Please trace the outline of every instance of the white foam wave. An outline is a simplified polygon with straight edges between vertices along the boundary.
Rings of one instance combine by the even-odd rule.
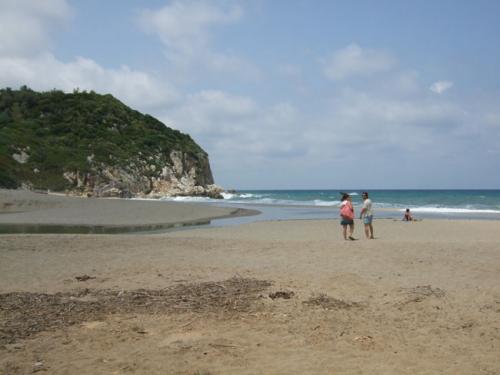
[[[374,202],[373,205],[374,208],[389,209],[405,209],[409,207],[411,208],[413,206],[404,205],[400,204],[396,204],[381,202]]]
[[[235,193],[223,192],[222,195],[226,200],[242,199],[246,199],[259,198],[264,197],[261,195],[249,193]]]
[[[231,193],[223,192],[224,201],[231,203],[240,204],[244,205],[293,206],[339,207],[341,202],[338,200],[326,200],[318,199],[303,201],[288,199],[278,199],[265,196],[268,194],[236,193]],[[382,210],[395,210],[403,213],[407,207],[414,213],[443,214],[500,214],[500,209],[481,207],[470,205],[462,207],[423,206],[402,205],[402,204],[382,202],[374,202],[375,211],[378,208]],[[181,197],[164,197],[159,199],[165,201],[190,202],[220,203],[221,200],[207,197],[191,196],[183,196]],[[135,200],[149,200],[154,201],[158,199],[152,198],[131,198]],[[357,202],[355,206],[358,211],[360,207]]]
[[[224,199],[228,200],[232,199],[237,195],[235,194],[226,192],[222,192],[221,195],[222,195]]]
[[[204,202],[217,201],[208,197],[192,196],[178,196],[176,197],[166,197],[159,199],[165,201],[186,202]]]
[[[289,200],[283,199],[263,198],[259,198],[261,199],[243,200],[235,199],[231,200],[231,203],[242,204],[268,205],[287,206],[303,206],[332,207],[339,206],[341,202],[339,201],[327,201],[321,200],[305,201]]]
[[[137,197],[134,197],[130,198],[122,198],[125,199],[141,201],[157,201],[160,199],[156,198],[151,198]]]
[[[262,197],[261,195],[256,195],[249,193],[243,193],[245,194],[240,194],[239,197],[241,198],[248,199],[246,198]]]
[[[319,200],[315,200],[313,201],[315,206],[325,206],[329,207],[334,206],[339,206],[341,202],[339,201],[327,201]]]

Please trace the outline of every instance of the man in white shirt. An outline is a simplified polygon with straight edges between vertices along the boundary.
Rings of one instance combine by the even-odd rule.
[[[361,210],[360,219],[363,219],[366,238],[370,239],[374,239],[372,222],[373,220],[372,202],[368,197],[368,193],[363,191],[362,196],[364,203],[363,201],[363,206]]]

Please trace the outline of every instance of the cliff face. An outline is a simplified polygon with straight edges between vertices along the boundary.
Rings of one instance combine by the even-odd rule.
[[[156,158],[149,160],[139,157],[130,160],[128,165],[122,166],[102,164],[98,165],[92,165],[89,171],[83,172],[77,170],[64,172],[63,176],[69,184],[68,191],[74,194],[80,194],[99,197],[151,197],[156,198],[178,196],[208,196],[214,198],[221,198],[222,188],[214,184],[208,160],[205,154],[197,159],[184,152],[173,150],[169,156],[169,161],[164,160],[166,155],[158,154]],[[29,188],[33,187],[23,184]]]
[[[144,115],[129,108],[111,96],[92,93],[79,93],[67,94],[57,91],[38,93],[23,87],[20,91],[0,90],[0,187],[13,188],[47,189],[91,196],[110,197],[130,197],[135,196],[152,197],[186,195],[203,195],[220,198],[222,189],[214,184],[207,153],[203,150],[188,136],[170,128],[150,116]]]

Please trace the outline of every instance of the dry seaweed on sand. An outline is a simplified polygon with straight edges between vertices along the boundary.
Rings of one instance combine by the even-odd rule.
[[[96,279],[96,277],[90,276],[85,274],[85,275],[80,276],[76,276],[75,278],[76,280],[81,282],[84,281],[82,282],[92,279]]]
[[[430,285],[427,285],[423,286],[418,286],[409,290],[412,294],[420,296],[427,297],[433,296],[439,298],[441,298],[445,296],[445,291],[439,288],[434,288]]]
[[[319,294],[320,295],[310,297],[310,298],[302,303],[309,306],[316,306],[321,307],[325,309],[333,309],[337,310],[344,309],[357,308],[362,307],[362,304],[357,302],[346,301],[339,299],[334,298],[327,295],[323,293]]]
[[[0,344],[13,343],[16,339],[29,337],[39,332],[61,328],[86,321],[103,319],[107,314],[126,314],[133,313],[156,314],[181,312],[234,314],[250,312],[254,303],[259,297],[259,293],[272,284],[268,281],[240,278],[235,277],[221,282],[208,282],[177,285],[173,287],[159,290],[151,290],[143,289],[130,291],[100,290],[83,289],[77,292],[58,293],[54,294],[19,292],[0,294]]]
[[[269,294],[269,298],[274,299],[282,298],[283,299],[290,299],[296,294],[292,291],[277,291]]]
[[[430,285],[423,286],[417,286],[413,288],[405,288],[401,290],[407,295],[407,299],[399,304],[404,305],[410,303],[420,302],[429,297],[442,298],[446,295],[445,291],[439,288],[435,288]]]

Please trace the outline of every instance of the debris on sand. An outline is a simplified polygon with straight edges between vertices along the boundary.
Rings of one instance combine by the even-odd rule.
[[[363,306],[360,303],[347,301],[342,300],[331,297],[323,293],[316,296],[313,296],[302,303],[309,306],[317,306],[321,307],[325,309],[333,309],[338,310],[343,309],[358,308]]]
[[[421,302],[425,299],[431,297],[442,298],[446,295],[445,291],[439,288],[434,288],[430,285],[423,286],[417,286],[413,288],[405,288],[401,290],[407,295],[407,299],[399,304],[404,305],[411,303],[416,303]]]
[[[0,294],[0,344],[11,344],[21,338],[26,338],[43,331],[52,330],[88,321],[95,321],[104,319],[107,314],[127,314],[131,313],[158,314],[186,312],[199,313],[215,313],[234,314],[250,312],[257,308],[253,305],[260,293],[272,284],[268,281],[235,277],[224,281],[187,284],[182,284],[159,290],[149,290],[143,289],[130,291],[102,290],[87,289],[73,292],[51,294],[22,292],[16,292]]]
[[[373,336],[368,335],[364,335],[362,336],[358,336],[354,337],[353,341],[359,344],[363,350],[367,350],[374,349],[375,345],[375,341]]]
[[[279,298],[285,299],[289,299],[293,297],[296,294],[292,291],[275,291],[277,292],[270,293],[269,296],[272,300]]]
[[[76,276],[75,279],[80,282],[82,282],[86,281],[90,279],[96,279],[96,277],[90,276],[86,274],[81,276]]]
[[[445,296],[445,291],[439,288],[434,288],[430,285],[426,285],[424,286],[418,286],[409,290],[411,294],[418,295],[424,297],[428,297],[433,296],[439,298],[441,298]]]

